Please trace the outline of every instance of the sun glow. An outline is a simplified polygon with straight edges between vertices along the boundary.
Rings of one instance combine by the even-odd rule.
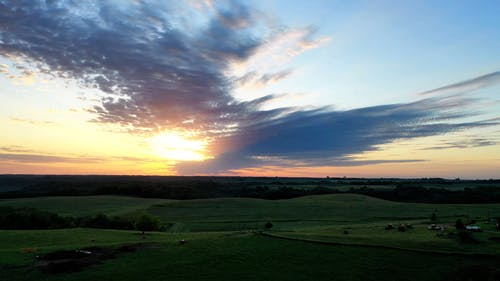
[[[151,146],[158,155],[167,159],[181,161],[202,161],[209,158],[206,154],[207,153],[206,149],[208,142],[204,140],[196,140],[191,136],[175,132],[168,132],[153,137],[150,141]]]

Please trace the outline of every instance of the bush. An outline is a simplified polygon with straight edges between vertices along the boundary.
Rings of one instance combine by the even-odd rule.
[[[274,225],[270,222],[267,222],[265,225],[265,229],[270,230],[273,226]]]

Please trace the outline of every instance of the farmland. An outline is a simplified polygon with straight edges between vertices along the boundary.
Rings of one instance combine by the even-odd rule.
[[[497,274],[494,269],[500,260],[500,243],[495,240],[500,234],[487,219],[500,213],[500,204],[430,204],[393,202],[357,194],[332,194],[277,200],[269,200],[246,198],[217,198],[186,200],[139,198],[120,196],[68,196],[4,199],[0,200],[0,206],[29,207],[65,215],[81,216],[99,213],[132,218],[145,212],[158,217],[165,231],[148,233],[144,240],[137,231],[110,230],[83,228],[40,230],[0,230],[0,271],[3,276],[11,276],[10,280],[86,280],[106,277],[110,280],[137,280],[143,277],[152,280],[232,280],[236,277],[242,280],[262,280],[270,278],[276,280],[331,280],[335,275],[335,280],[380,280],[388,273],[395,280],[443,280],[472,275],[480,268],[488,278]],[[157,246],[132,253],[127,253],[76,272],[56,274],[43,273],[36,268],[34,256],[62,249],[78,249],[88,247],[110,247],[143,242],[156,242]],[[484,231],[472,234],[477,244],[462,243],[450,233],[455,233],[454,223],[457,219],[474,220]],[[401,231],[385,228],[389,225],[411,224],[411,229]],[[446,226],[448,230],[434,231],[426,229],[431,223]],[[272,228],[265,229],[266,222],[272,222]],[[185,245],[178,244],[181,239],[188,241]],[[436,217],[431,221],[432,213]]]

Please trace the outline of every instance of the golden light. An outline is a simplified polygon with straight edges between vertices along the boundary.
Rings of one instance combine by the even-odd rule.
[[[156,154],[167,159],[182,161],[201,161],[209,158],[206,154],[207,141],[203,140],[196,140],[191,136],[177,132],[168,132],[152,137],[150,143]]]

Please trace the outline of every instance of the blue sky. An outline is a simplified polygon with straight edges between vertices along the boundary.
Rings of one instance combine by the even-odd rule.
[[[290,82],[289,87],[317,93],[322,102],[335,104],[341,107],[354,107],[379,103],[399,102],[414,98],[413,94],[472,77],[496,71],[500,68],[500,26],[500,6],[497,1],[347,1],[311,1],[259,1],[258,6],[293,26],[312,25],[318,27],[318,34],[331,36],[331,41],[320,49],[305,54],[292,63],[305,75],[298,75]]]

